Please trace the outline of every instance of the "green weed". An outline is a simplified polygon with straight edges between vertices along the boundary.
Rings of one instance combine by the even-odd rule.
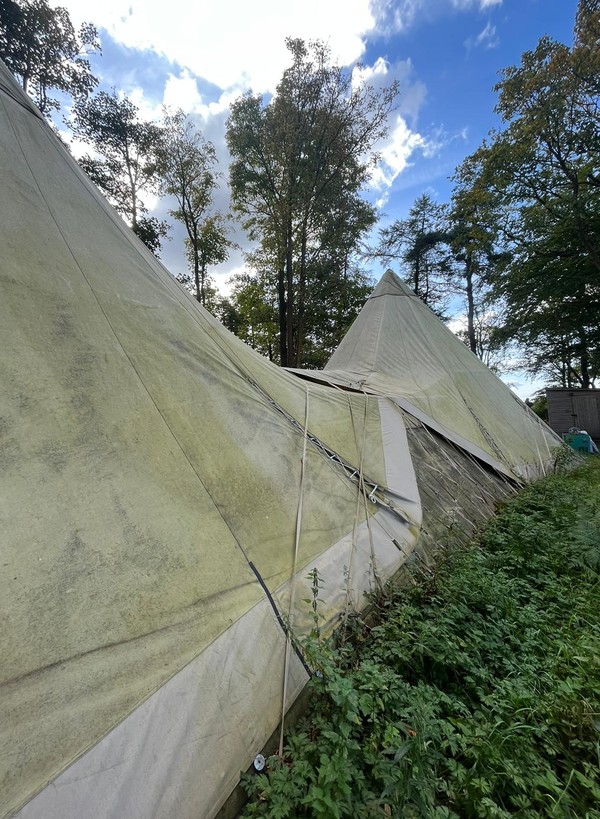
[[[431,578],[421,579],[413,588],[389,588],[374,597],[369,625],[358,617],[348,617],[342,634],[327,642],[318,633],[317,601],[320,586],[317,575],[312,576],[315,629],[304,645],[305,656],[317,673],[311,683],[311,710],[289,735],[283,758],[271,757],[266,773],[243,777],[250,800],[243,816],[340,818],[401,817],[600,817],[600,465],[592,460],[572,474],[557,474],[523,490],[488,526],[478,542],[450,553]]]

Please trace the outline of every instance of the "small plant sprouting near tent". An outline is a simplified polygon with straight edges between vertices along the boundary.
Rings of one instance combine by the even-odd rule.
[[[451,551],[430,577],[420,577],[415,586],[390,589],[373,597],[369,625],[357,616],[346,619],[344,636],[316,639],[318,625],[304,644],[308,661],[321,673],[311,680],[311,708],[288,738],[283,757],[270,758],[268,773],[243,779],[250,798],[243,816],[339,818],[343,817],[494,817],[599,819],[600,813],[600,459],[591,460],[572,474],[556,474],[522,491],[488,526],[477,543]],[[311,605],[316,616],[320,586],[315,575]]]
[[[553,450],[554,460],[554,472],[557,474],[563,474],[570,471],[576,464],[578,460],[581,461],[581,456],[576,453],[570,446],[564,443],[562,445],[558,446]]]
[[[308,598],[303,598],[303,602],[310,606],[312,615],[313,627],[311,633],[318,641],[320,638],[320,625],[323,619],[323,615],[319,612],[319,604],[323,602],[320,598],[319,595],[323,586],[323,580],[315,566],[308,574],[305,578],[311,582],[310,590],[312,595]]]

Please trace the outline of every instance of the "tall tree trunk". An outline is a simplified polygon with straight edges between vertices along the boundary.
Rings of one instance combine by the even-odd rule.
[[[467,327],[469,346],[472,352],[477,356],[477,342],[474,325],[475,311],[473,288],[472,254],[469,252],[466,257],[465,264],[466,295],[467,297]]]
[[[301,365],[301,358],[304,338],[303,323],[305,307],[306,269],[307,241],[307,224],[305,218],[302,228],[300,266],[300,271],[298,291],[297,330],[297,335],[295,355],[295,367],[299,368]]]
[[[580,327],[579,331],[580,339],[580,355],[581,377],[581,384],[584,389],[590,389],[591,383],[589,368],[589,353],[587,339],[587,333],[584,327]]]
[[[413,273],[414,281],[414,291],[417,296],[421,297],[420,288],[420,255],[416,255],[415,264]]]
[[[280,259],[278,274],[278,306],[279,328],[279,340],[280,366],[287,366],[287,338],[286,315],[285,267],[285,257]]]
[[[285,361],[282,360],[281,366],[285,367],[290,365],[294,359],[294,293],[293,270],[292,222],[291,213],[288,218],[286,233],[286,302],[285,306],[286,324],[286,347],[287,351]]]
[[[195,290],[196,290],[195,295],[196,300],[202,303],[201,295],[200,274],[200,269],[198,249],[198,236],[197,225],[192,225],[192,236],[191,238],[193,258]]]
[[[131,197],[131,221],[132,219],[131,228],[137,235],[138,223],[138,212],[137,189],[132,166],[132,160],[130,156],[128,143],[125,143],[125,159]]]
[[[203,307],[206,307],[206,288],[205,284],[206,276],[206,264],[203,259],[200,270],[201,277],[200,280],[200,301]]]

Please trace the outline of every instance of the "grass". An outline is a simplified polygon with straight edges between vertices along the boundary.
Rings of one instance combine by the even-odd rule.
[[[559,817],[600,817],[600,457],[569,475],[555,475],[525,489],[492,520],[476,544],[453,551],[428,580],[419,579],[412,588],[389,589],[374,600],[375,620],[351,619],[332,644],[314,633],[305,643],[305,653],[317,673],[311,682],[311,710],[288,736],[284,758],[270,757],[265,773],[243,777],[249,798],[244,817],[353,817]]]

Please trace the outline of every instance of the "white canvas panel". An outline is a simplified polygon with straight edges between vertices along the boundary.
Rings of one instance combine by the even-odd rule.
[[[281,715],[285,637],[267,600],[253,608],[203,652],[17,813],[18,819],[146,819],[196,819],[214,816],[237,783],[240,770],[246,769],[277,725]],[[292,654],[289,667],[288,706],[294,701],[308,677],[297,657]]]

